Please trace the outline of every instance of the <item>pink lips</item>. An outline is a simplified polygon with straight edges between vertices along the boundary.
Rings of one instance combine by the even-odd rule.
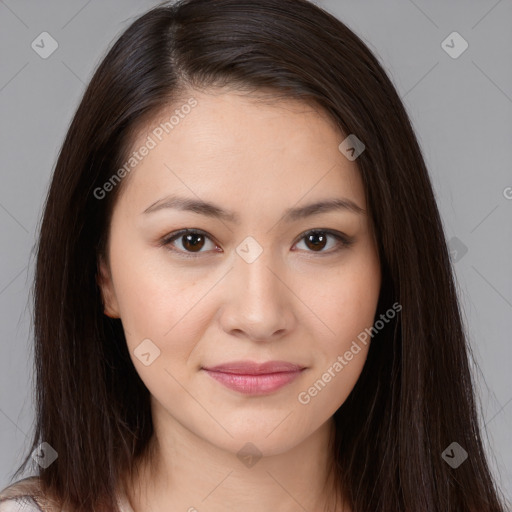
[[[305,368],[302,366],[282,361],[272,361],[260,364],[249,361],[236,361],[233,362],[206,368],[202,368],[206,373],[219,382],[229,388],[244,394],[259,395],[266,394],[277,390],[294,380]]]

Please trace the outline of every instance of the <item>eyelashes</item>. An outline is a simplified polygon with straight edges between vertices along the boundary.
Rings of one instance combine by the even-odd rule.
[[[159,246],[163,246],[168,250],[176,254],[185,258],[197,258],[209,253],[213,250],[215,252],[222,252],[217,243],[204,231],[192,228],[188,228],[173,232],[162,238],[159,242]],[[309,253],[322,257],[339,253],[341,251],[350,247],[354,242],[354,238],[333,230],[327,229],[313,229],[302,233],[294,243],[294,247],[298,243],[307,240],[304,244],[307,249],[299,249]],[[329,243],[329,239],[335,239],[335,247],[324,250]],[[320,250],[312,250],[307,247],[308,243],[318,248],[320,243]],[[211,242],[211,250],[201,250],[207,245],[207,241]],[[174,241],[179,241],[182,248],[179,248],[174,245]]]

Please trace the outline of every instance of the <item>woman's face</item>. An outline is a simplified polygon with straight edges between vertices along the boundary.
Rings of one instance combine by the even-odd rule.
[[[381,282],[379,260],[366,209],[364,189],[355,161],[349,161],[337,148],[344,138],[325,116],[304,103],[291,100],[267,104],[226,90],[192,93],[140,134],[132,149],[138,153],[136,166],[130,169],[113,213],[108,250],[110,269],[101,261],[101,285],[108,315],[121,318],[133,364],[152,396],[152,413],[158,429],[172,424],[212,444],[235,453],[249,441],[263,454],[278,454],[297,446],[327,422],[348,396],[361,372],[369,348],[356,337],[373,324]],[[206,369],[241,361],[248,363],[287,362],[303,369],[294,371],[280,365],[261,368],[259,377],[253,368],[235,365],[220,372]],[[315,207],[311,204],[334,201],[356,204],[362,211],[345,207]],[[200,234],[177,234],[188,228]],[[174,114],[172,129],[164,123]]]

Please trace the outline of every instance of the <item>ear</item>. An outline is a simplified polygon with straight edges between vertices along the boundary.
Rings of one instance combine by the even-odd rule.
[[[111,318],[120,318],[117,300],[115,293],[110,270],[102,255],[98,259],[98,270],[96,278],[101,294],[104,307],[104,314]]]

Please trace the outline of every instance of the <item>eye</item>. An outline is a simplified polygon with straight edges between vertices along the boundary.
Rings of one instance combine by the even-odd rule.
[[[160,245],[165,246],[171,251],[187,257],[194,257],[202,252],[208,252],[208,248],[204,251],[201,250],[207,245],[208,240],[211,244],[210,250],[215,250],[220,249],[204,231],[196,229],[183,229],[179,231],[172,233],[161,240]],[[335,253],[343,249],[352,246],[354,239],[340,233],[325,229],[315,229],[301,234],[299,241],[304,241],[307,252],[312,252],[324,255]],[[324,250],[328,243],[329,238],[336,240],[329,250]],[[180,242],[177,248],[175,244],[175,241]]]
[[[345,248],[347,248],[353,244],[353,239],[340,233],[324,229],[315,229],[302,234],[300,238],[301,243],[304,239],[304,243],[308,252],[314,252],[324,254],[330,254],[335,253]],[[331,250],[324,250],[328,243],[329,236],[337,241],[333,244],[331,244]]]
[[[205,246],[205,240],[211,240],[211,238],[202,231],[195,229],[185,229],[172,233],[161,241],[161,245],[167,246],[170,251],[181,253],[185,255],[195,257],[194,253],[205,252],[200,250]],[[181,247],[176,248],[173,244],[176,239]],[[217,247],[212,241],[213,249]]]

